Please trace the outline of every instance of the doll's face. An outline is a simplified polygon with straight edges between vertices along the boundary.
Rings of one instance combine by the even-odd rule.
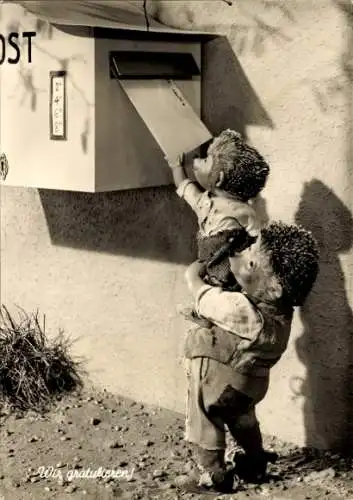
[[[193,162],[193,169],[196,179],[201,186],[206,190],[210,189],[209,177],[212,171],[213,163],[213,159],[211,155],[209,155],[203,159],[199,158],[195,158]]]
[[[241,252],[233,254],[229,259],[231,270],[239,284],[244,290],[251,294],[258,289],[264,277],[263,275],[260,256],[258,240],[252,245]]]
[[[254,244],[239,253],[236,253],[229,258],[231,270],[242,289],[250,295],[258,297],[265,297],[272,300],[281,297],[282,289],[274,274],[268,257],[261,247],[261,236],[259,236]]]

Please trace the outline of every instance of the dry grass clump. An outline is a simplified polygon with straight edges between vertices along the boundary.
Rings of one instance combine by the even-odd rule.
[[[49,340],[45,331],[45,315],[41,326],[38,312],[28,314],[20,309],[17,321],[3,304],[0,308],[0,404],[12,411],[22,411],[32,410],[41,413],[48,410],[52,403],[65,393],[83,388],[81,361],[74,361],[69,354],[71,343],[61,331],[54,337]]]

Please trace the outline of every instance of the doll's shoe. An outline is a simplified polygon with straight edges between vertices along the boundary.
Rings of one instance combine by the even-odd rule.
[[[278,458],[278,454],[274,452],[264,451],[260,454],[256,455],[245,454],[238,456],[235,460],[236,464],[235,467],[236,471],[240,478],[247,482],[254,483],[258,483],[264,481],[266,477],[267,473],[267,467],[268,463],[275,463]]]
[[[191,475],[175,480],[175,486],[180,489],[188,493],[202,494],[215,495],[235,493],[238,489],[239,485],[239,479],[233,470],[230,469],[226,471],[214,473],[206,471],[198,475]]]
[[[207,450],[195,445],[194,452],[195,456],[195,460],[188,475],[176,481],[176,486],[185,491],[190,493],[209,494],[234,493],[240,484],[233,468],[227,468],[224,461],[224,450]]]

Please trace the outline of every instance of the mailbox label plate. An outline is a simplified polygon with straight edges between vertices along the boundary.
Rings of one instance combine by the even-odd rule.
[[[50,104],[49,108],[50,120],[50,140],[67,140],[67,112],[66,91],[67,93],[66,84],[66,71],[50,71]]]

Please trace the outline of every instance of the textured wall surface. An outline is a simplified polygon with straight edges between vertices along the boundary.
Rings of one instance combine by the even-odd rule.
[[[352,439],[353,414],[353,303],[352,210],[353,206],[352,95],[353,62],[352,45],[353,14],[349,2],[325,0],[297,0],[295,8],[283,8],[283,2],[259,0],[240,0],[231,6],[219,1],[150,2],[150,10],[163,22],[177,27],[213,30],[225,35],[207,46],[205,55],[206,75],[204,86],[204,120],[214,134],[226,127],[238,128],[266,156],[272,167],[271,177],[265,190],[262,211],[264,218],[294,220],[313,231],[321,247],[321,270],[315,289],[305,307],[296,313],[289,349],[273,371],[269,394],[258,410],[263,430],[300,444],[304,443],[333,448]],[[98,195],[1,188],[2,255],[1,298],[9,307],[16,303],[28,310],[37,308],[46,314],[48,327],[54,330],[59,326],[76,338],[75,351],[86,357],[92,380],[112,391],[183,411],[185,382],[178,357],[185,324],[177,313],[177,305],[189,303],[183,276],[185,265],[195,257],[193,238],[196,223],[188,208],[181,205],[172,188],[157,188]]]

